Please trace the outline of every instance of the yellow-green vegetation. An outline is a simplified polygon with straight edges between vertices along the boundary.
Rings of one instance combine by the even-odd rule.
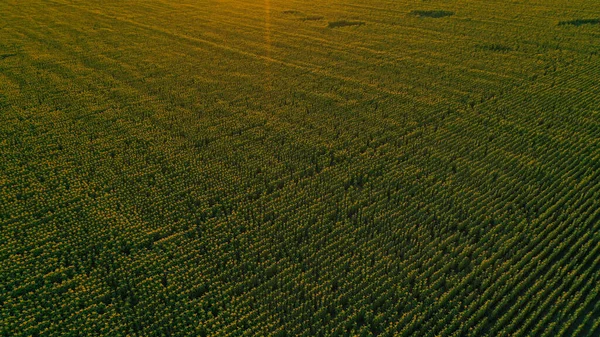
[[[263,0],[1,0],[0,5],[0,331],[3,336],[600,336],[600,4],[595,0],[429,0]]]

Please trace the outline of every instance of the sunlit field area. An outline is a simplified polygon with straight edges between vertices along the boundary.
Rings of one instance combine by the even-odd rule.
[[[428,0],[0,0],[0,335],[7,336],[600,336],[600,3],[596,0]]]

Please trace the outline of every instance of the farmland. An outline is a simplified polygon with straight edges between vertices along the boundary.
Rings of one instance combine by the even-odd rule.
[[[600,6],[596,0],[437,0],[423,1],[393,0],[128,0],[0,0],[0,335],[5,336],[600,336]]]

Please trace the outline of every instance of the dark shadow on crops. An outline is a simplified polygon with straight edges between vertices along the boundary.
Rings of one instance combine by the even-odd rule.
[[[454,12],[441,10],[414,10],[410,12],[411,15],[419,17],[438,18],[440,18],[454,15]]]
[[[0,55],[0,60],[3,60],[7,58],[17,56],[17,54],[15,53],[10,53],[8,54],[4,54]]]
[[[318,21],[324,19],[324,17],[319,15],[309,15],[299,11],[295,10],[285,10],[281,12],[286,15],[295,16],[296,18],[295,17],[296,20],[305,21]]]
[[[299,11],[293,10],[286,10],[282,11],[283,14],[294,15],[303,15],[303,13]]]
[[[600,19],[596,18],[598,19],[580,19],[565,21],[561,21],[557,24],[560,26],[567,25],[579,26],[586,25],[599,25],[600,23]]]
[[[316,15],[312,16],[307,16],[300,19],[300,20],[305,21],[318,21],[324,19],[324,17],[323,16],[319,16]]]
[[[513,50],[511,47],[505,45],[499,44],[488,44],[486,45],[482,45],[478,46],[479,49],[487,51],[498,52],[509,52]]]
[[[6,95],[0,93],[0,109],[5,108],[9,106],[11,105],[7,102],[7,98]]]
[[[360,26],[365,25],[365,22],[361,21],[352,21],[344,20],[341,20],[337,21],[333,21],[328,23],[328,28],[335,28],[351,26]]]

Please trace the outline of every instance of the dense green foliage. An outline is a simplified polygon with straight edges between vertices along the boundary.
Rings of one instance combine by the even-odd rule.
[[[0,334],[4,336],[466,336],[599,336],[600,328],[600,25],[556,23],[600,16],[597,0],[466,1],[350,0],[337,1],[277,0],[2,0],[0,6]]]

